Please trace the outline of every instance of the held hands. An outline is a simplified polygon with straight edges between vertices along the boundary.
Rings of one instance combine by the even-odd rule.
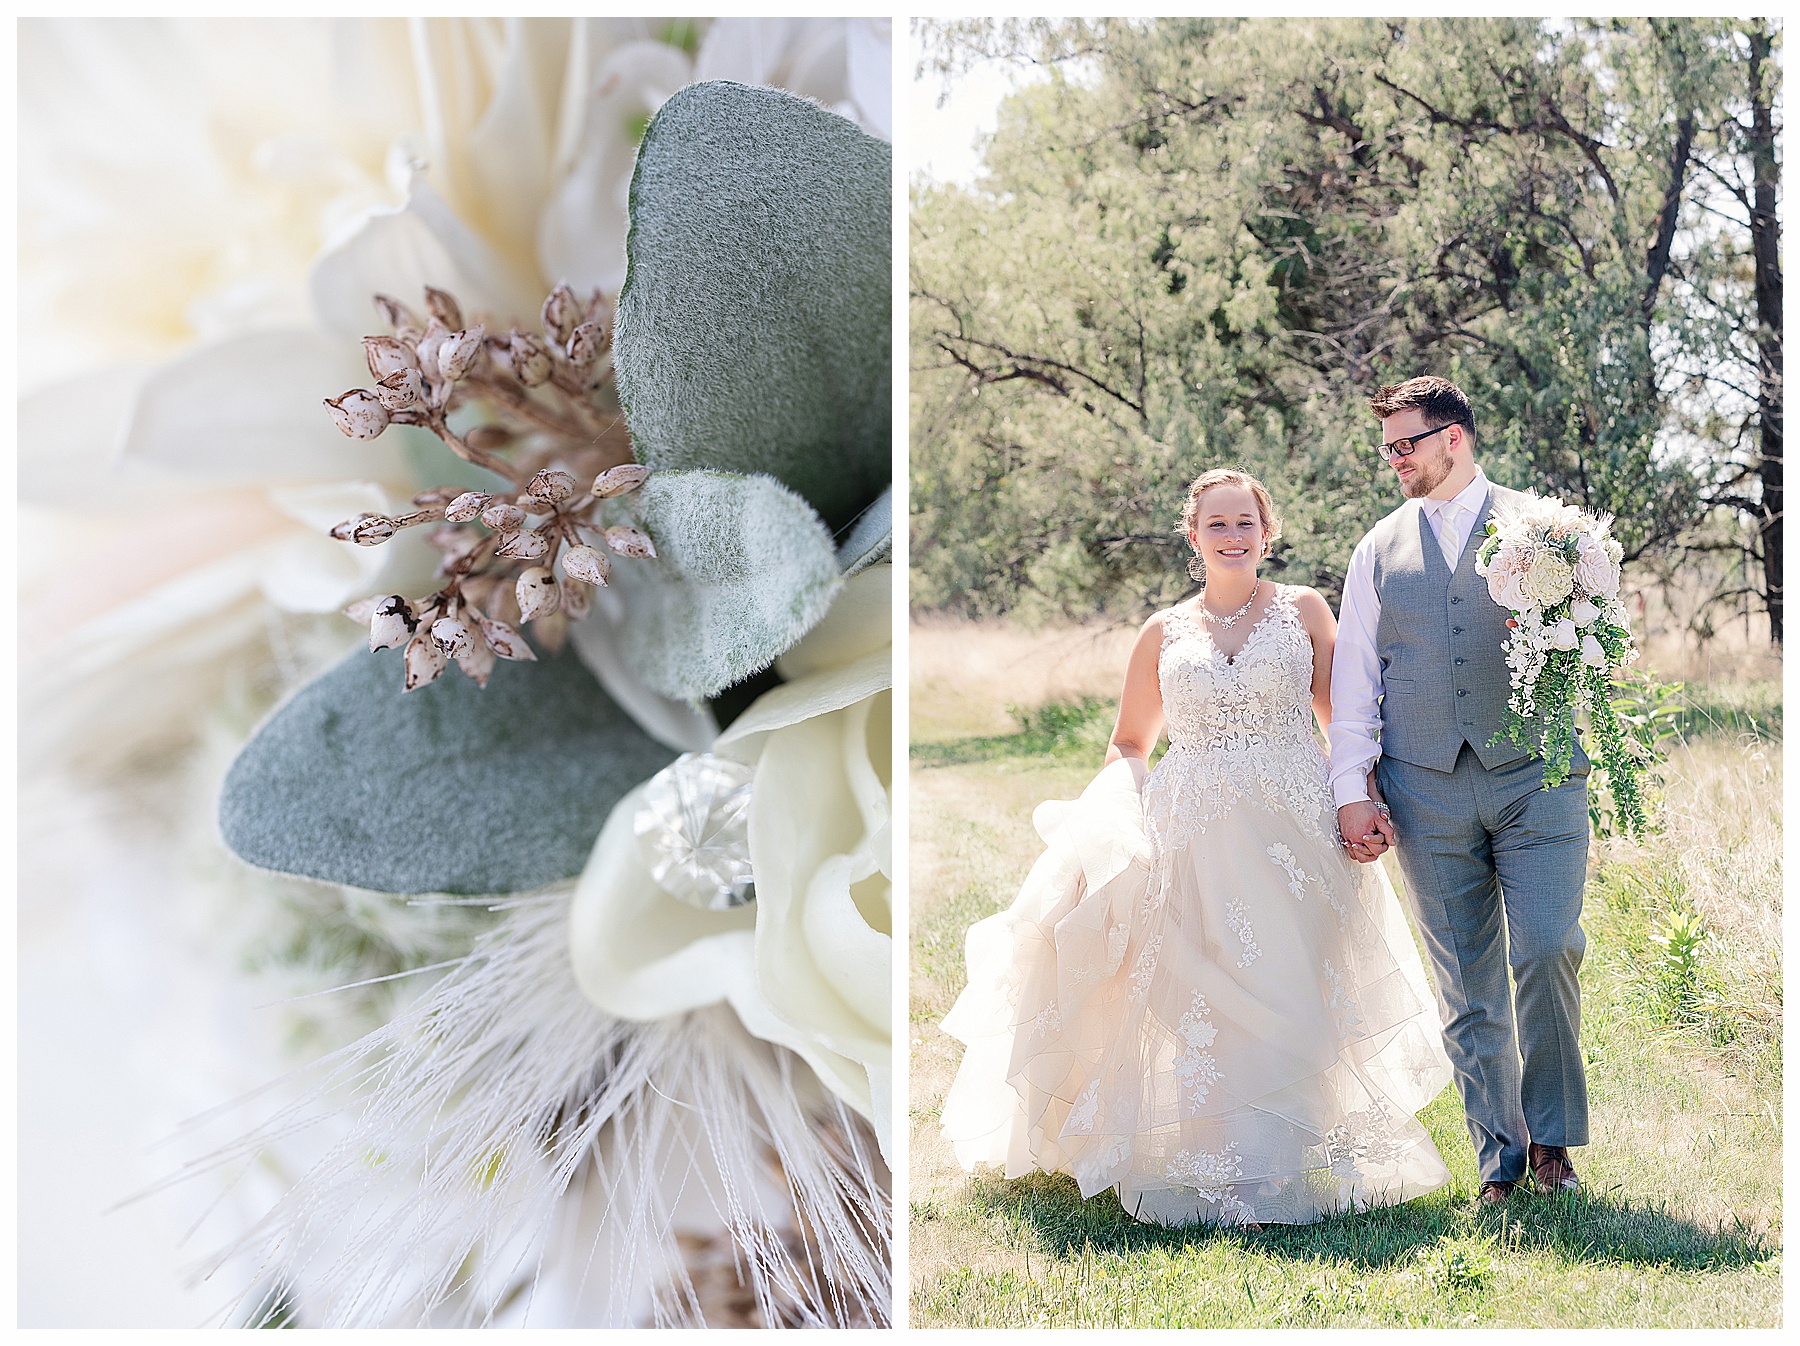
[[[1341,806],[1337,812],[1339,829],[1349,855],[1360,863],[1373,863],[1395,843],[1395,831],[1375,779],[1375,772],[1370,770],[1367,781],[1370,799]]]

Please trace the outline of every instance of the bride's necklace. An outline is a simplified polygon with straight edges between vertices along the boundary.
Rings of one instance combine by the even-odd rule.
[[[1224,629],[1229,629],[1245,616],[1256,599],[1260,588],[1260,579],[1254,585],[1250,596],[1240,608],[1228,616],[1221,616],[1210,611],[1206,605],[1203,591],[1198,606],[1200,611],[1204,616]]]

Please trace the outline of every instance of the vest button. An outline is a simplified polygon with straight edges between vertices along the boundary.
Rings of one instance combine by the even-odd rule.
[[[1467,695],[1467,689],[1459,689],[1457,691],[1457,696],[1462,697]]]
[[[1453,596],[1450,600],[1452,604],[1459,604],[1463,599],[1459,596]]]
[[[1459,666],[1463,665],[1467,661],[1463,658],[1459,657],[1454,660],[1455,664]]]
[[[1463,628],[1459,626],[1454,626],[1452,629],[1453,633],[1459,634],[1463,632]]]

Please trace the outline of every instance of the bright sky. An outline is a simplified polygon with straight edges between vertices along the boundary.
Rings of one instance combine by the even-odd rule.
[[[1046,77],[1041,70],[1008,62],[984,61],[953,81],[944,107],[936,106],[944,87],[943,77],[931,71],[913,82],[911,89],[911,178],[927,177],[938,182],[972,185],[979,169],[978,139],[991,135],[997,124],[997,107],[1006,95],[1023,84]],[[916,40],[912,58],[916,67],[918,56]]]

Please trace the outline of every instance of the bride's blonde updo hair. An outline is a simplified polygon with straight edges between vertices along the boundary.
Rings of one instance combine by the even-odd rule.
[[[1263,555],[1266,559],[1281,534],[1281,523],[1268,490],[1260,480],[1249,474],[1235,469],[1217,468],[1202,473],[1190,486],[1182,517],[1182,536],[1190,541],[1198,522],[1202,498],[1206,491],[1216,486],[1233,485],[1248,489],[1256,500],[1260,520],[1266,535]],[[1204,578],[1203,564],[1197,551],[1189,563],[1189,572],[1196,581]]]

